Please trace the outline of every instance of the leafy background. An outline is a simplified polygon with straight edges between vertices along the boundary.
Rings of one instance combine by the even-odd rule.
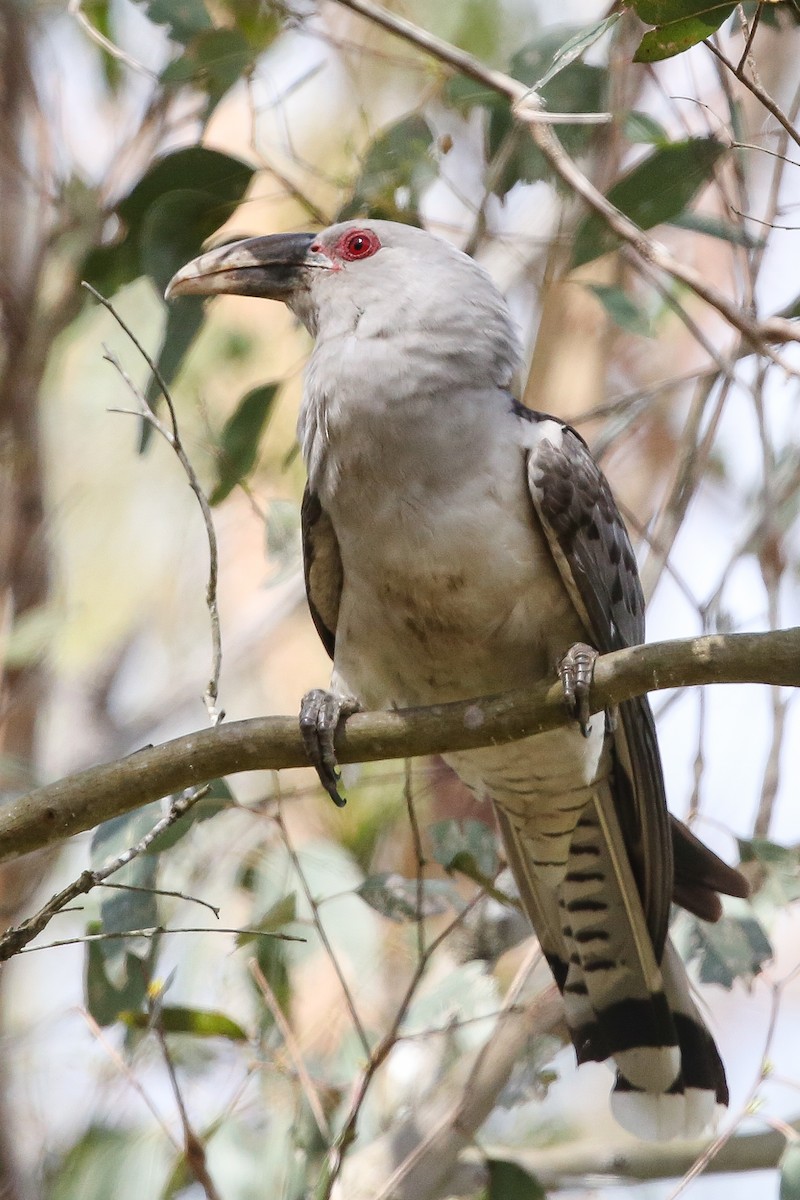
[[[649,637],[798,624],[798,383],[762,353],[749,355],[722,321],[670,278],[644,268],[559,185],[503,97],[442,67],[340,8],[214,0],[93,0],[82,5],[4,5],[4,20],[31,48],[34,82],[23,97],[26,171],[12,176],[2,245],[10,277],[30,279],[28,352],[41,376],[27,437],[39,448],[44,517],[38,565],[51,582],[25,601],[31,564],[20,566],[3,656],[7,698],[0,783],[5,794],[203,724],[208,661],[205,536],[192,494],[167,447],[130,417],[109,414],[132,399],[101,355],[108,342],[154,404],[159,390],[112,320],[78,286],[82,278],[113,299],[174,390],[183,441],[214,505],[221,550],[222,702],[228,718],[295,710],[303,691],[326,680],[328,664],[304,611],[298,540],[299,465],[293,431],[307,341],[281,307],[233,298],[165,306],[160,296],[172,272],[211,240],[323,224],[357,213],[425,224],[476,253],[507,291],[529,347],[528,402],[580,422],[611,477],[638,543],[650,604]],[[385,1137],[421,1105],[448,1105],[464,1091],[464,1068],[501,1027],[496,1015],[518,981],[536,995],[548,976],[535,966],[486,811],[464,794],[440,763],[373,766],[347,776],[348,808],[334,812],[307,771],[218,781],[193,812],[103,888],[56,921],[41,940],[94,939],[18,957],[3,974],[3,1195],[59,1198],[326,1195],[326,1150],[357,1116],[358,1139],[343,1154],[350,1196]],[[404,14],[533,87],[554,113],[612,113],[611,123],[558,126],[564,146],[613,203],[745,308],[798,315],[798,6],[641,1],[612,14],[589,2],[550,7],[527,0],[464,0],[445,6],[405,5]],[[715,928],[679,915],[674,933],[693,968],[732,1076],[736,1137],[777,1128],[783,1170],[690,1183],[695,1196],[799,1195],[793,1121],[797,1115],[798,711],[779,690],[732,688],[706,695],[675,693],[657,705],[671,805],[728,857],[740,856],[758,889],[751,904],[731,903]],[[623,1193],[595,1183],[590,1159],[622,1141],[607,1116],[608,1073],[575,1066],[552,1031],[532,1035],[460,1168],[463,1194],[502,1198]],[[9,924],[81,870],[138,841],[162,811],[153,805],[4,875],[0,890]],[[619,1173],[682,1174],[621,1143]],[[761,97],[734,74],[745,50],[747,22]],[[675,1181],[636,1185],[640,1196],[676,1196]],[[794,137],[763,101],[780,104]]]

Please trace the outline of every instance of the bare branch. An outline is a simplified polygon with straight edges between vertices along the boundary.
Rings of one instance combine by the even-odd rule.
[[[82,285],[106,308],[123,330],[149,367],[164,397],[170,420],[169,428],[159,419],[144,395],[134,384],[114,354],[106,348],[104,356],[118,371],[138,402],[141,416],[163,436],[176,454],[200,507],[209,547],[209,573],[206,594],[206,602],[210,619],[212,650],[212,671],[204,696],[204,701],[212,724],[217,725],[223,718],[225,713],[217,708],[217,702],[222,661],[221,633],[217,599],[218,565],[218,551],[216,535],[209,502],[181,440],[174,403],[166,383],[158,367],[132,330],[117,311],[112,303],[90,284],[83,280]]]
[[[0,861],[68,836],[151,801],[223,775],[252,770],[276,770],[308,764],[296,718],[264,717],[205,729],[76,774],[10,801],[0,809]],[[518,739],[567,724],[561,685],[544,682],[527,690],[422,708],[353,715],[340,727],[335,744],[342,764],[441,753]],[[756,683],[800,688],[800,627],[766,633],[713,635],[632,647],[601,657],[596,664],[593,701],[595,712],[649,691],[714,683]]]

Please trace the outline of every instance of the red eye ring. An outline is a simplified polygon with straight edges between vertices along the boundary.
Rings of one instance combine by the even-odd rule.
[[[373,256],[381,247],[381,242],[375,233],[368,229],[353,229],[343,235],[337,247],[338,255],[346,261],[357,261]]]

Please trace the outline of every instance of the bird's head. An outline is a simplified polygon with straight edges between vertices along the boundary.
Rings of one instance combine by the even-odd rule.
[[[517,360],[516,336],[503,298],[480,266],[447,242],[416,227],[380,220],[360,219],[336,224],[318,233],[291,233],[247,239],[216,248],[187,263],[170,281],[166,297],[228,293],[279,300],[287,304],[314,336],[349,334],[358,327],[358,337],[385,337],[394,332],[424,333],[430,340],[447,333],[465,349],[484,337],[491,358]]]

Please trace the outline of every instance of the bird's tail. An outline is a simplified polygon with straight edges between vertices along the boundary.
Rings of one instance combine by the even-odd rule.
[[[647,1141],[700,1136],[714,1120],[718,1105],[728,1104],[725,1076],[717,1048],[694,1003],[684,967],[669,939],[658,963],[607,785],[601,783],[580,817],[569,840],[565,866],[551,879],[541,869],[541,851],[506,812],[497,809],[510,862],[520,889],[520,895],[564,997],[565,1013],[579,1062],[611,1060],[617,1071],[611,1109],[621,1126]]]

